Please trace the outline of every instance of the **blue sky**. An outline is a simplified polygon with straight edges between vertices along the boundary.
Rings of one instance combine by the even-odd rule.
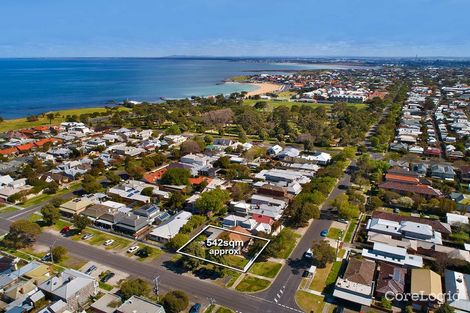
[[[256,56],[458,56],[470,57],[470,0],[297,0],[291,1],[263,0],[54,0],[0,0],[0,57],[48,57],[91,56],[141,56],[145,57],[175,55]]]

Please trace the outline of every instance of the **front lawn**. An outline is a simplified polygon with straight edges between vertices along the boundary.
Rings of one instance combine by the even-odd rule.
[[[309,289],[310,289],[321,292],[323,291],[326,285],[327,276],[328,277],[332,267],[332,263],[328,263],[325,268],[319,268],[317,267],[314,278],[312,280],[310,284]]]
[[[256,292],[265,289],[269,286],[270,282],[270,281],[262,279],[257,278],[252,276],[247,276],[234,288],[238,291],[245,292]]]
[[[296,302],[299,307],[305,312],[322,312],[324,304],[323,298],[321,296],[315,295],[305,291],[297,291],[295,297]]]
[[[224,256],[224,264],[235,268],[243,269],[246,265],[248,262],[248,260],[246,258],[234,255],[228,255]]]
[[[249,272],[257,275],[264,276],[270,278],[274,278],[282,267],[282,264],[273,262],[266,261],[268,262],[258,262],[254,263]]]
[[[351,241],[353,233],[355,229],[358,222],[356,219],[350,222],[345,236],[343,241],[347,243],[349,243]]]
[[[54,194],[42,194],[27,200],[24,202],[20,205],[26,208],[48,201],[56,197],[72,192],[81,188],[81,183],[73,183],[66,189],[62,189],[58,191]]]
[[[328,231],[327,237],[335,240],[342,239],[340,238],[342,234],[342,230],[337,228],[331,227]]]
[[[342,263],[341,261],[337,261],[335,262],[334,262],[332,267],[325,282],[325,293],[332,293],[334,288],[334,285],[337,279]]]

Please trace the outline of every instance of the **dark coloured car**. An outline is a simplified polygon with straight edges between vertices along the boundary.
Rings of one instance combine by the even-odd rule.
[[[98,268],[94,265],[90,266],[85,272],[85,274],[89,275]]]
[[[343,184],[340,184],[338,187],[338,189],[344,190],[348,189],[348,186]]]
[[[102,282],[105,283],[109,281],[109,280],[115,276],[115,273],[112,272],[108,272],[108,273],[104,275],[101,279]]]
[[[197,303],[193,305],[190,310],[189,313],[198,313],[200,312],[201,304],[199,303]]]
[[[308,277],[309,275],[309,271],[305,270],[304,271],[302,275],[302,277]]]
[[[325,237],[326,237],[328,233],[328,229],[325,229],[321,231],[320,236]]]

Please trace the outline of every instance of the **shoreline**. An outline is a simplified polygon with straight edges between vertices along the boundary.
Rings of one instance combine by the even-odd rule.
[[[282,88],[282,85],[278,84],[270,83],[247,83],[258,88],[254,90],[247,93],[247,96],[264,95],[262,94],[271,93],[278,91]]]
[[[225,84],[233,84],[248,85],[254,87],[255,87],[255,89],[250,91],[247,91],[247,96],[263,95],[267,93],[272,93],[278,91],[282,88],[282,85],[273,83],[262,82],[258,83],[248,82],[226,81]]]

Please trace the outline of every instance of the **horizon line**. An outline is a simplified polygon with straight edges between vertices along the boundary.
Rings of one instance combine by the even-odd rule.
[[[349,55],[337,56],[330,56],[326,55],[322,56],[268,56],[270,55],[262,56],[239,56],[205,55],[168,55],[164,56],[26,56],[22,57],[6,56],[0,56],[0,59],[126,59],[171,59],[194,58],[217,59],[287,59],[291,60],[298,59],[372,59],[412,59],[419,60],[442,59],[466,59],[470,60],[470,56],[440,56],[438,55],[432,56],[360,56]]]

